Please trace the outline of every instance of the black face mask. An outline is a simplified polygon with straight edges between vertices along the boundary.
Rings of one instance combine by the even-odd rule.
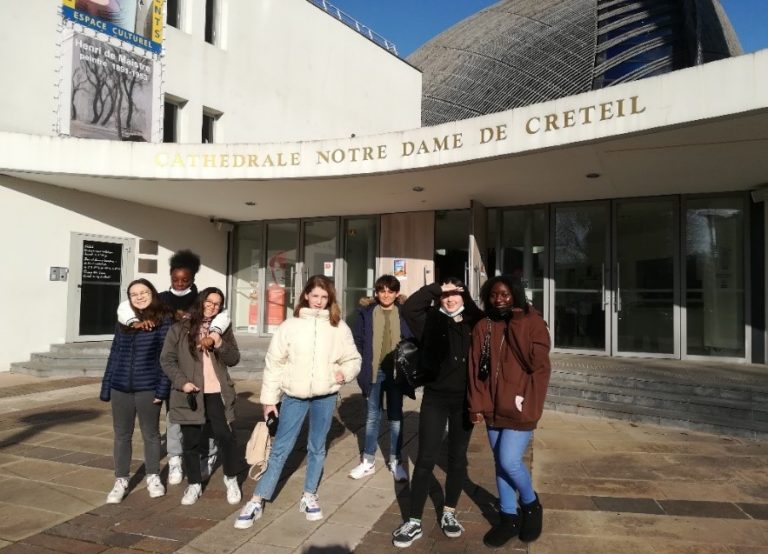
[[[491,306],[488,310],[488,316],[493,320],[499,321],[500,320],[507,320],[511,319],[512,315],[512,311],[513,307],[510,305],[502,307]]]

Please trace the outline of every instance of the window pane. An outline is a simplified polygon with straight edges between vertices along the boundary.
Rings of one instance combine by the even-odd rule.
[[[745,357],[744,308],[744,203],[742,197],[719,197],[690,200],[687,204],[686,217],[686,292],[687,354],[693,355]]]
[[[163,142],[177,142],[176,130],[177,128],[178,106],[174,104],[165,101],[164,108]]]
[[[166,0],[166,20],[167,24],[174,27],[179,28],[179,0]]]
[[[235,330],[256,333],[260,332],[258,317],[260,284],[259,275],[263,260],[262,243],[263,228],[261,223],[238,224],[236,235],[234,277],[235,281],[234,316]]]
[[[454,277],[467,282],[466,268],[468,263],[468,249],[469,245],[468,238],[470,226],[470,210],[453,210],[451,211],[438,211],[435,215],[435,281],[450,277]]]
[[[503,211],[502,222],[502,273],[522,280],[536,308],[543,312],[543,298],[544,276],[548,253],[546,247],[547,241],[546,208],[526,208],[528,209],[509,210]]]

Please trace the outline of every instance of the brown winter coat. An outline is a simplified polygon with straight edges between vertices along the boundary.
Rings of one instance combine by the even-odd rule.
[[[196,359],[192,357],[188,345],[190,324],[188,320],[183,320],[174,324],[167,334],[160,358],[162,369],[171,381],[171,391],[169,405],[171,422],[179,424],[204,424],[206,420],[203,384],[203,371],[202,352]],[[228,367],[235,366],[240,361],[240,353],[231,327],[222,334],[222,344],[211,352],[211,359],[217,377],[221,386],[221,393],[227,421],[231,423],[235,418],[235,401],[236,395],[234,385],[228,371]],[[187,395],[182,389],[186,382],[194,383],[200,390],[197,394],[197,410],[192,412],[187,402]]]
[[[546,324],[538,312],[531,308],[528,314],[516,309],[510,321],[492,321],[487,318],[480,320],[473,329],[468,381],[468,407],[470,414],[482,414],[487,426],[525,431],[534,429],[542,414],[551,372],[549,355],[550,347],[550,336]],[[488,329],[489,320],[491,324],[490,359],[490,374],[484,382],[477,377],[483,341]],[[528,367],[528,372],[520,361],[514,341],[515,336]],[[519,395],[524,398],[521,412],[516,406],[514,398]]]

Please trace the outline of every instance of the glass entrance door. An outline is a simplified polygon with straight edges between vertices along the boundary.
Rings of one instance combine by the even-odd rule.
[[[617,200],[613,205],[613,248],[611,304],[613,355],[636,355],[656,357],[679,357],[679,341],[675,340],[679,335],[679,271],[678,208],[676,199],[672,198]]]
[[[551,307],[550,322],[554,321],[554,347],[559,350],[575,351],[592,354],[609,354],[610,343],[607,339],[610,322],[608,280],[609,236],[609,224],[610,206],[608,202],[555,206],[553,210],[553,293]]]
[[[344,279],[343,283],[338,283],[340,290],[340,298],[343,316],[348,324],[352,326],[355,313],[361,298],[374,295],[376,258],[378,250],[378,232],[377,217],[368,216],[347,218],[343,220],[343,262],[345,266]]]
[[[324,275],[335,282],[338,244],[338,220],[335,218],[323,220],[307,220],[302,223],[302,234],[303,254],[300,266],[300,280],[297,287],[297,293],[301,291],[311,275]]]
[[[295,302],[296,269],[299,237],[299,221],[277,221],[266,223],[266,264],[265,293],[264,328],[267,333],[274,333],[279,325],[292,313]]]

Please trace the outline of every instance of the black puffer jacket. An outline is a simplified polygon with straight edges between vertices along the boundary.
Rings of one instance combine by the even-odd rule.
[[[102,382],[100,397],[102,401],[111,401],[111,389],[126,393],[154,390],[156,399],[168,399],[170,390],[170,381],[163,372],[160,363],[160,356],[166,335],[171,326],[171,318],[165,318],[162,323],[150,331],[134,330],[118,324],[116,330]]]
[[[420,341],[420,358],[428,376],[428,382],[425,386],[425,390],[437,393],[457,396],[466,394],[467,380],[467,371],[472,327],[484,315],[472,299],[466,289],[462,294],[464,301],[464,309],[458,322],[440,311],[440,298],[442,291],[440,283],[434,283],[423,287],[409,297],[400,311],[411,329]]]

